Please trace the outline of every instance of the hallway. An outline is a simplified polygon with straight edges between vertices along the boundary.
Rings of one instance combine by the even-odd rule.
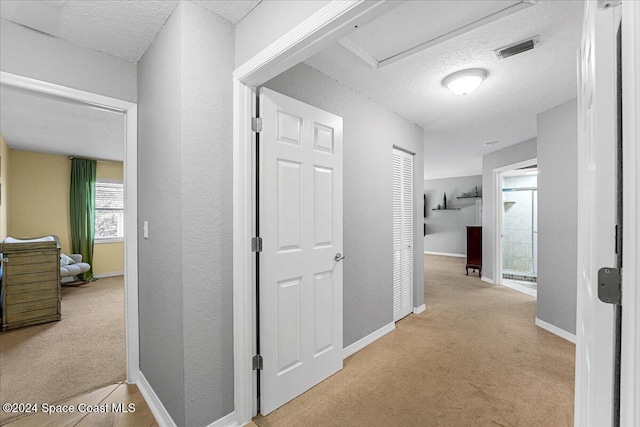
[[[396,330],[345,360],[343,370],[266,417],[257,416],[253,421],[261,427],[305,425],[339,426],[350,425],[375,426],[398,425],[446,426],[482,426],[487,425],[510,426],[568,426],[573,424],[574,345],[535,326],[536,302],[533,298],[512,290],[483,283],[477,276],[464,276],[464,259],[425,255],[425,297],[427,311],[419,315],[410,315],[396,324]]]

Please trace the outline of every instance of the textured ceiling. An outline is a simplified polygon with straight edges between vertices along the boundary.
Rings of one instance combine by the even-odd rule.
[[[117,0],[36,0],[22,1],[2,0],[0,4],[0,16],[4,18],[65,40],[133,62],[137,62],[158,33],[177,5],[178,0],[139,0],[135,1]],[[261,1],[259,0],[223,0],[209,1],[200,0],[194,2],[236,24]]]
[[[123,161],[124,117],[121,113],[107,111],[51,97],[47,97],[33,93],[2,86],[0,90],[0,123],[2,123],[2,132],[10,148],[14,149],[119,161]]]
[[[580,42],[583,11],[583,1],[541,0],[538,4],[442,43],[385,67],[375,70],[337,43],[304,62],[394,111],[425,129],[425,178],[434,178],[481,174],[481,155],[536,136],[536,114],[576,96],[576,51]],[[478,90],[466,96],[455,95],[440,84],[443,78],[453,72],[469,68],[485,68],[490,75]],[[497,60],[493,50],[535,35],[540,35],[540,45],[534,50],[503,60]],[[395,36],[389,25],[387,30],[369,34],[369,42],[373,46]],[[398,29],[406,25],[397,9],[416,6],[415,2],[410,2],[393,11],[399,17],[395,23]],[[429,7],[437,7],[438,2],[421,2],[421,13],[429,17]],[[455,1],[456,7],[450,8],[452,14],[476,2]],[[485,147],[483,142],[498,141],[496,145]],[[357,30],[350,38],[357,39]],[[366,25],[361,31],[368,31]]]

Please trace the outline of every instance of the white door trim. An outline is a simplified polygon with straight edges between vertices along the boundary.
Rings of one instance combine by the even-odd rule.
[[[362,25],[400,5],[404,1],[370,0],[350,0],[331,2],[234,71],[234,75],[233,196],[233,311],[234,345],[234,402],[238,423],[242,425],[250,421],[255,412],[254,392],[255,386],[255,374],[252,370],[252,357],[254,353],[254,336],[255,314],[253,296],[255,285],[254,256],[251,252],[250,241],[254,231],[253,215],[254,203],[253,194],[252,149],[254,137],[250,130],[254,92],[254,88],[301,62],[351,32],[355,23]]]
[[[622,34],[623,110],[623,174],[624,184],[623,227],[623,305],[621,371],[621,426],[640,425],[640,382],[640,316],[640,272],[639,268],[640,252],[640,173],[636,167],[640,162],[640,125],[637,119],[640,115],[640,31],[640,3],[635,1],[623,1],[622,6]]]
[[[121,112],[124,116],[125,122],[124,149],[125,216],[124,264],[125,284],[125,317],[127,382],[136,383],[139,372],[139,333],[138,302],[138,277],[137,188],[137,104],[105,96],[0,71],[0,85],[7,86],[66,99],[100,108]]]
[[[501,237],[502,223],[502,206],[503,202],[502,195],[502,184],[501,179],[503,172],[507,172],[526,167],[537,165],[537,158],[534,158],[493,169],[493,187],[495,198],[494,233],[495,244],[494,253],[494,273],[493,284],[498,285],[503,285],[502,274],[502,241]]]

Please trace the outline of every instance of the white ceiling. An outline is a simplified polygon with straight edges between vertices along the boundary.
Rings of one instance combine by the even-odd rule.
[[[3,134],[10,148],[22,150],[118,161],[123,161],[124,125],[124,116],[120,113],[107,111],[77,103],[2,86],[0,90],[0,121]]]
[[[95,0],[2,0],[0,4],[0,13],[1,17],[51,35],[136,63],[141,57],[178,4],[178,0],[115,1]],[[194,2],[236,24],[262,0],[195,0]]]
[[[537,4],[438,44],[406,58],[377,69],[371,67],[344,47],[337,43],[304,62],[394,111],[425,129],[425,179],[482,174],[482,155],[536,136],[536,114],[576,96],[576,51],[579,46],[584,3],[580,1],[541,0]],[[502,4],[517,3],[513,1],[409,1],[379,20],[357,29],[348,39],[376,60],[382,60],[418,43],[425,42],[454,27],[465,23]],[[468,68],[485,68],[490,75],[478,90],[466,96],[455,95],[440,84],[443,78],[453,72]],[[535,35],[540,35],[540,44],[536,49],[504,60],[497,60],[494,50]],[[494,146],[483,146],[488,141],[499,141]]]

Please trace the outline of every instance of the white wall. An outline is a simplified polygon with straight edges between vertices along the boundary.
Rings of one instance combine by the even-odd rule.
[[[312,15],[330,2],[326,0],[311,0],[301,1],[279,0],[268,0],[260,3],[236,25],[235,36],[235,64],[236,68],[240,66]]]
[[[414,209],[414,307],[424,304],[423,240],[422,233],[423,155],[423,130],[382,106],[357,93],[305,64],[300,64],[266,83],[266,87],[342,117],[344,128],[344,252],[346,257],[344,267],[344,347],[351,344],[393,321],[392,264],[393,259],[392,228],[392,152],[394,144],[415,154],[414,175],[414,191],[416,202]]]
[[[574,99],[552,108],[538,115],[538,197],[538,318],[572,334],[576,334],[577,250],[577,223],[578,217],[577,196],[578,188],[577,99]]]
[[[462,177],[424,180],[424,192],[427,202],[425,224],[427,224],[427,234],[424,238],[424,251],[451,254],[466,255],[466,225],[477,225],[476,220],[476,201],[481,199],[455,199],[463,193],[473,192],[476,185],[480,194],[482,194],[482,175]],[[443,205],[443,193],[447,193],[447,207],[460,207],[461,211],[433,211],[438,204]]]
[[[483,227],[482,240],[483,238],[482,253],[483,259],[482,276],[493,280],[495,276],[496,228],[497,216],[495,210],[496,206],[496,191],[494,179],[494,169],[520,162],[536,158],[537,154],[537,140],[534,138],[515,145],[511,146],[505,148],[483,156],[483,219],[482,223]]]
[[[234,411],[232,299],[232,128],[232,75],[234,64],[234,26],[227,21],[192,2],[181,2],[139,63],[139,230],[145,220],[149,221],[149,239],[139,238],[140,348],[141,370],[178,426],[202,426],[210,424]]]
[[[102,95],[133,102],[137,101],[136,65],[125,60],[100,52],[39,32],[4,19],[0,19],[0,67],[2,71]]]

